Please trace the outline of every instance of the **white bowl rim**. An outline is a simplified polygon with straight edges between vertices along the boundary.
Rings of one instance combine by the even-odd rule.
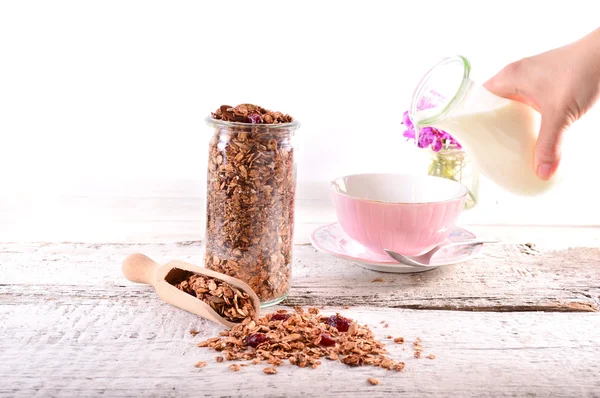
[[[423,175],[418,175],[406,173],[359,173],[355,174],[345,175],[331,180],[329,184],[330,190],[335,194],[347,197],[354,200],[381,204],[394,205],[422,205],[442,203],[447,203],[461,200],[467,196],[468,190],[464,185],[452,180],[437,176]],[[336,188],[336,182],[349,177],[359,177],[362,176],[387,176],[391,177],[396,176],[402,176],[426,179],[435,179],[444,180],[460,186],[463,193],[460,195],[445,200],[437,201],[413,202],[387,201],[368,199],[341,192]]]

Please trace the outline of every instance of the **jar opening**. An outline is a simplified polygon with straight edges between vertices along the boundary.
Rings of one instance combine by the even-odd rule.
[[[466,57],[458,55],[449,57],[443,59],[430,69],[420,81],[414,92],[409,110],[409,116],[413,124],[420,126],[426,126],[445,117],[456,106],[461,103],[472,83],[470,77],[471,66],[469,61]]]
[[[210,126],[217,127],[215,126],[223,127],[227,127],[245,129],[251,129],[260,131],[263,130],[295,130],[300,127],[300,123],[296,120],[289,123],[271,124],[255,124],[235,122],[226,121],[214,119],[209,116],[205,118],[205,122]]]

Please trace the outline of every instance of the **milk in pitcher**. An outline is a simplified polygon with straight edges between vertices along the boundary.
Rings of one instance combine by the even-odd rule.
[[[533,196],[541,194],[552,188],[559,179],[558,173],[549,181],[540,180],[535,173],[534,156],[541,118],[537,111],[525,104],[496,96],[481,86],[475,85],[470,78],[470,65],[467,59],[459,56],[445,59],[428,72],[421,82],[414,95],[410,115],[416,127],[430,126],[446,131],[458,140],[467,154],[483,174],[500,186],[514,194],[521,196]],[[420,107],[424,98],[428,100],[429,107]]]

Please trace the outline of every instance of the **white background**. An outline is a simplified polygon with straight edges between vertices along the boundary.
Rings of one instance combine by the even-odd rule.
[[[510,61],[571,42],[600,25],[593,1],[359,1],[78,1],[0,1],[0,188],[5,209],[4,220],[42,228],[45,213],[52,213],[51,199],[94,187],[104,187],[122,181],[122,186],[156,182],[191,181],[186,189],[197,193],[205,172],[207,129],[202,120],[221,104],[253,103],[292,114],[303,124],[299,132],[302,142],[299,172],[302,198],[327,198],[327,181],[343,174],[378,171],[400,172],[423,165],[417,162],[421,153],[402,139],[401,117],[415,85],[425,70],[443,56],[460,53],[470,57],[481,82]],[[528,201],[503,192],[487,181],[482,182],[481,205],[470,217],[474,223],[600,224],[600,213],[596,210],[600,135],[600,110],[598,106],[568,133],[565,152],[566,180],[558,191],[547,197]],[[60,217],[83,217],[63,207]],[[28,206],[17,218],[13,210],[24,203]]]

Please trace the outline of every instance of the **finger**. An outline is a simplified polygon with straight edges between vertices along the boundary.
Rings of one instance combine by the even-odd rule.
[[[544,112],[542,116],[540,131],[537,141],[535,156],[535,168],[538,178],[545,180],[549,180],[555,173],[559,165],[561,158],[561,148],[563,135],[569,124],[564,112]]]

